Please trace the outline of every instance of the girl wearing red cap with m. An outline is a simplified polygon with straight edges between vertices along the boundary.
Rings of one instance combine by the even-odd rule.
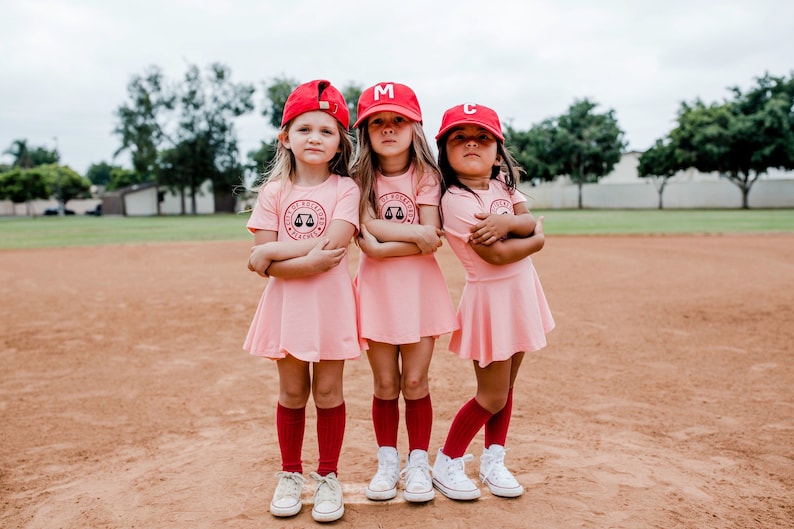
[[[311,476],[316,482],[312,514],[316,521],[327,522],[339,519],[344,513],[342,488],[337,479],[337,468],[345,429],[346,415],[343,393],[344,360],[360,357],[354,288],[348,271],[347,248],[358,229],[360,192],[348,169],[352,153],[352,143],[348,134],[349,112],[342,94],[327,81],[317,80],[298,86],[286,100],[276,156],[267,181],[261,188],[247,227],[254,234],[255,244],[249,258],[249,269],[269,279],[243,346],[252,354],[276,360],[279,378],[279,393],[276,422],[283,467],[269,509],[274,516],[293,516],[301,510],[301,492],[304,481],[301,455],[305,428],[306,406],[310,394],[314,396],[320,464]]]
[[[466,476],[464,464],[473,457],[464,453],[475,436],[484,425],[484,447],[480,461],[479,477],[495,496],[518,497],[525,491],[504,464],[506,438],[512,411],[513,385],[525,353],[538,350],[546,345],[546,335],[555,325],[537,274],[529,256],[543,248],[542,216],[536,222],[526,205],[526,199],[516,188],[520,171],[506,149],[499,119],[494,111],[482,105],[464,104],[446,110],[437,138],[439,162],[445,185],[441,208],[446,238],[465,269],[466,282],[458,307],[459,329],[452,334],[449,349],[460,357],[472,360],[477,382],[476,395],[459,410],[450,427],[444,446],[438,452],[433,469],[433,483],[444,495],[457,500],[472,500],[480,496],[480,489]]]
[[[456,328],[454,309],[444,278],[434,254],[441,243],[439,204],[441,194],[440,174],[424,134],[420,107],[415,94],[407,85],[385,81],[366,89],[359,98],[357,119],[358,150],[352,171],[362,187],[361,230],[358,242],[362,252],[356,277],[361,337],[368,342],[368,358],[373,372],[374,388],[372,415],[378,450],[378,469],[364,492],[370,500],[386,500],[396,497],[401,465],[397,446],[400,393],[404,397],[408,448],[404,476],[403,496],[409,502],[427,502],[434,497],[427,452],[429,445],[433,416],[428,380],[428,371],[436,338]]]

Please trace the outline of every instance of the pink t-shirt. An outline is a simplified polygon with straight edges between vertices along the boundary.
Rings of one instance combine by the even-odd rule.
[[[352,178],[331,175],[325,182],[316,186],[307,187],[296,185],[288,181],[275,181],[267,183],[260,191],[254,208],[247,224],[248,231],[266,230],[279,232],[277,240],[296,240],[319,237],[324,234],[332,220],[345,220],[359,229],[358,205],[360,194],[359,188]]]
[[[254,355],[275,359],[284,358],[287,354],[306,362],[353,359],[360,356],[361,346],[359,340],[355,292],[348,268],[348,262],[346,254],[337,266],[325,272],[298,278],[269,278],[244,344],[244,348]],[[277,181],[268,183],[261,191],[247,225],[249,231],[266,230],[277,232],[277,240],[305,239],[323,236],[333,220],[344,220],[359,229],[358,211],[360,195],[359,187],[352,178],[332,175],[320,185],[308,187]]]

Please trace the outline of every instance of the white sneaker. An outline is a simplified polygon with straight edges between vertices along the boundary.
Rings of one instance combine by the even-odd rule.
[[[394,447],[379,447],[377,455],[378,459],[378,469],[376,473],[365,490],[366,497],[371,500],[388,500],[394,498],[397,493],[397,486],[400,475],[400,460],[398,452]]]
[[[302,489],[305,479],[300,473],[294,472],[286,472],[282,471],[275,474],[280,479],[274,493],[269,509],[272,515],[278,517],[286,517],[293,516],[300,512],[302,506],[301,497]]]
[[[503,446],[494,444],[488,448],[484,449],[481,457],[479,477],[488,487],[492,494],[502,497],[507,497],[511,498],[521,496],[524,492],[523,486],[519,484],[513,475],[506,467],[504,463],[504,459],[506,450]]]
[[[409,502],[427,502],[433,499],[435,495],[431,475],[427,452],[423,450],[412,450],[407,459],[406,467],[401,473],[405,480],[403,495],[404,499]]]
[[[344,512],[344,505],[342,488],[336,477],[335,473],[331,473],[326,476],[321,476],[313,471],[310,475],[317,483],[314,495],[314,504],[312,510],[312,516],[315,521],[320,522],[329,522],[337,520],[343,516]]]
[[[470,453],[458,458],[451,459],[439,449],[432,472],[432,478],[434,486],[448,498],[456,500],[473,500],[479,498],[480,494],[479,488],[473,481],[469,479],[465,473],[465,463],[474,459]]]

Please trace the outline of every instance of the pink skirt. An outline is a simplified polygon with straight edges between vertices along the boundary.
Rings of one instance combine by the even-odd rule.
[[[362,254],[360,258],[358,271],[355,280],[358,303],[360,332],[363,339],[396,345],[416,343],[423,337],[437,337],[457,329],[455,310],[443,275],[434,255],[422,255],[398,257],[383,259],[374,259]]]
[[[355,293],[345,258],[337,267],[324,273],[302,278],[288,279],[270,278],[258,306],[243,347],[253,355],[276,359],[284,358],[287,354],[306,362],[318,362],[324,360],[342,360],[359,358],[362,350],[358,335]]]
[[[482,368],[494,361],[505,361],[518,352],[533,352],[546,346],[546,334],[554,328],[555,324],[538,276],[531,261],[527,258],[526,266],[522,267],[517,275],[505,278],[467,282],[462,292],[457,314],[460,329],[453,333],[448,348],[462,358],[476,360]]]

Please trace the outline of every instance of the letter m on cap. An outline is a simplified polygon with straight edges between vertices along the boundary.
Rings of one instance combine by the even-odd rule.
[[[384,85],[375,85],[374,90],[373,97],[375,101],[379,101],[381,95],[386,96],[390,99],[394,99],[394,89],[393,84],[389,83]]]

